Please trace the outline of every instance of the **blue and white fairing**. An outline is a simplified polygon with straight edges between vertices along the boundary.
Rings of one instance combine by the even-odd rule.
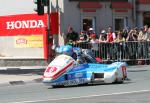
[[[65,55],[61,54],[63,55],[61,55],[57,57],[51,62],[47,68],[44,73],[43,79],[43,83],[47,85],[55,86],[64,85],[64,86],[75,85],[81,84],[98,82],[101,83],[101,82],[105,83],[109,83],[118,82],[122,83],[125,78],[127,77],[126,68],[126,63],[122,62],[116,62],[108,65],[106,64],[88,63],[78,64],[72,57]]]

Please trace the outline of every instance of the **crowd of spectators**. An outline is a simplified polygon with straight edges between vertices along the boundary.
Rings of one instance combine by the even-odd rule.
[[[96,32],[92,29],[94,28],[90,28],[86,31],[81,31],[80,33],[73,31],[75,30],[71,27],[69,27],[67,35],[67,42],[89,42],[91,41],[92,43],[94,38],[94,41],[101,43],[102,42],[114,42],[131,41],[150,41],[150,27],[147,26],[149,25],[144,25],[144,27],[140,28],[134,27],[136,28],[132,28],[132,29],[127,27],[127,28],[121,30],[115,31],[113,33],[112,28],[110,25],[107,29],[105,29],[101,30],[101,33],[99,35],[95,33]]]
[[[145,25],[141,28],[136,28],[138,27],[132,28],[130,28],[128,27],[121,30],[115,31],[114,32],[111,26],[108,27],[108,28],[101,30],[100,34],[96,34],[92,27],[87,30],[88,31],[83,31],[79,33],[75,31],[74,30],[72,27],[69,27],[68,32],[66,37],[67,41],[67,43],[74,43],[87,42],[92,44],[92,48],[91,48],[95,53],[99,53],[101,52],[97,50],[99,49],[98,44],[103,44],[108,43],[112,44],[116,43],[129,42],[140,42],[136,44],[138,48],[132,48],[132,50],[129,50],[129,49],[125,47],[126,48],[121,48],[121,52],[123,50],[127,52],[125,53],[135,54],[134,51],[140,51],[139,56],[141,56],[146,55],[144,50],[149,50],[147,49],[142,49],[145,48],[149,48],[144,46],[141,42],[148,41],[150,41],[150,27],[147,26],[149,25]],[[109,46],[107,49],[107,56],[108,56],[112,53],[112,48]],[[111,51],[111,52],[108,53],[108,51]],[[122,45],[123,47],[123,44]],[[114,46],[113,47],[114,49]]]

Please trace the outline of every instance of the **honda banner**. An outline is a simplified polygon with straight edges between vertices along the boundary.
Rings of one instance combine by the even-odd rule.
[[[17,35],[23,35],[38,34],[44,34],[46,33],[47,21],[47,16],[46,14],[41,16],[40,16],[36,14],[21,14],[23,15],[18,15],[2,16],[0,18],[0,36],[4,35],[2,36],[8,35],[6,36]]]
[[[21,14],[19,15],[14,15],[4,16],[0,16],[0,54],[0,58],[37,58],[46,59],[48,58],[48,54],[47,35],[46,31],[47,27],[47,14],[39,16],[40,15],[34,14]]]

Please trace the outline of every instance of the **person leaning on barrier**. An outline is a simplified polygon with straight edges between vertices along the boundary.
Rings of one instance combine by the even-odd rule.
[[[79,36],[79,41],[77,42],[87,42],[88,40],[88,35],[83,31],[82,31]]]
[[[116,48],[115,51],[116,49],[117,59],[124,59],[123,58],[123,53],[125,53],[126,49],[125,38],[123,36],[123,32],[121,30],[117,32],[117,36],[114,42],[118,44],[116,44]],[[122,58],[120,58],[120,57],[121,57]]]
[[[128,56],[129,54],[129,59],[133,60],[137,59],[136,58],[137,50],[137,42],[134,41],[137,41],[138,34],[136,33],[138,33],[137,30],[133,29],[132,28],[128,34],[126,41],[127,41],[127,50],[126,48],[127,52]],[[136,61],[134,61],[134,62],[135,62]]]
[[[76,33],[72,27],[69,27],[68,29],[67,38],[67,42],[76,42],[79,38],[79,36],[77,32]]]
[[[150,41],[150,28],[149,26],[147,35],[146,40],[149,41]]]
[[[90,41],[92,48],[91,48],[94,53],[95,56],[99,55],[98,54],[98,46],[99,40],[97,39],[97,35],[94,33],[95,34],[91,34],[91,40]]]
[[[102,43],[107,41],[107,35],[105,30],[102,30],[99,36],[99,42]]]
[[[131,28],[127,27],[125,28],[124,28],[122,32],[123,32],[123,37],[126,39],[130,30],[130,29]]]
[[[127,39],[126,37],[126,41],[137,41],[137,35],[135,30],[133,29],[132,28],[128,34]]]
[[[112,31],[112,27],[110,26],[108,27],[107,36],[107,41],[106,39],[107,45],[107,59],[112,59],[114,54],[116,53],[113,51],[117,51],[115,50],[114,49],[114,41],[116,38],[116,34]]]
[[[148,41],[147,43],[148,39],[148,34],[149,30],[148,29],[148,25],[144,25],[143,29],[142,27],[141,29],[138,36],[138,52],[137,57],[138,55],[137,59],[141,59],[142,60],[138,60],[138,64],[144,64],[146,59],[148,58]]]
[[[145,25],[143,29],[142,27],[139,32],[138,39],[138,41],[147,41],[148,35],[148,25]]]
[[[143,28],[140,28],[139,34],[138,37],[138,41],[143,41],[144,39],[144,32]]]
[[[117,36],[117,38],[113,41],[116,42],[125,42],[125,37],[124,39],[122,31],[118,31]]]
[[[107,38],[107,42],[111,43],[112,42],[116,39],[116,34],[112,31],[112,27],[110,26],[108,27]]]

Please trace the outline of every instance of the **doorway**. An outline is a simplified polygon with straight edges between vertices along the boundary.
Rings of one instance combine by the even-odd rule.
[[[127,18],[122,18],[124,17],[120,18],[115,18],[115,29],[116,31],[124,29],[127,25]]]
[[[86,17],[82,19],[82,28],[83,26],[82,30],[85,31],[86,31],[90,28],[93,28],[94,31],[96,26],[95,25],[95,17]]]

